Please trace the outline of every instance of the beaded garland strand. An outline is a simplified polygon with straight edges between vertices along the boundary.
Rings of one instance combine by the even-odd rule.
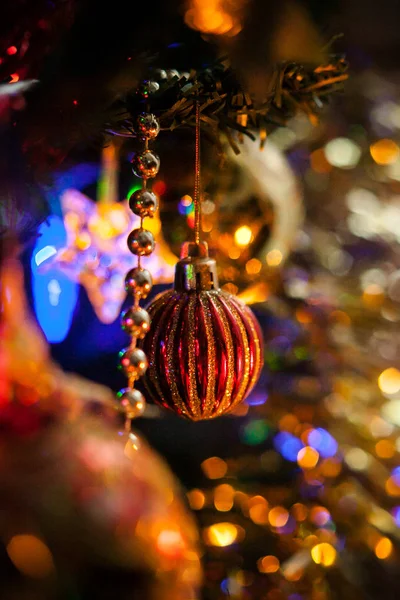
[[[207,244],[200,239],[201,221],[200,139],[201,109],[200,97],[195,97],[195,179],[194,190],[195,222],[194,241],[185,243],[182,248],[181,258],[176,267],[174,289],[159,296],[144,310],[139,305],[140,300],[146,298],[152,286],[151,274],[141,266],[141,257],[151,254],[155,245],[152,233],[143,227],[144,218],[153,216],[157,208],[157,198],[148,187],[148,180],[154,178],[158,172],[160,164],[158,156],[149,149],[149,141],[154,140],[160,131],[160,124],[147,103],[146,112],[141,112],[135,122],[134,135],[144,141],[144,150],[135,154],[132,160],[133,173],[143,180],[142,188],[132,195],[129,202],[131,210],[141,218],[140,226],[128,235],[128,249],[138,257],[138,265],[126,275],[126,290],[132,295],[133,305],[122,314],[122,328],[131,335],[131,344],[120,352],[120,364],[128,378],[128,387],[121,390],[117,395],[119,407],[126,415],[126,431],[130,430],[131,419],[141,415],[145,408],[145,397],[134,387],[137,379],[145,375],[144,384],[153,401],[190,420],[212,419],[231,411],[246,398],[257,381],[262,367],[262,335],[256,319],[251,310],[233,296],[219,289],[216,262],[209,256]],[[156,81],[147,81],[139,88],[138,94],[146,99],[160,88]],[[150,314],[154,326],[150,331]]]
[[[140,307],[139,302],[147,297],[152,287],[152,278],[150,272],[142,267],[141,260],[143,256],[148,256],[153,252],[155,245],[153,234],[143,227],[144,218],[153,217],[158,207],[158,200],[155,194],[148,188],[148,180],[153,178],[157,175],[160,165],[159,157],[149,147],[149,142],[156,138],[160,130],[160,126],[156,117],[148,111],[138,114],[135,128],[137,135],[144,143],[143,151],[135,153],[132,160],[132,169],[134,174],[142,180],[142,187],[133,193],[129,200],[129,206],[133,213],[140,217],[140,226],[129,234],[127,241],[129,250],[138,257],[137,267],[130,270],[126,276],[125,283],[125,288],[132,298],[132,306],[122,313],[121,318],[122,327],[131,337],[131,344],[119,353],[121,367],[128,378],[128,387],[120,390],[117,395],[118,407],[124,412],[126,419],[126,429],[130,430],[131,419],[142,415],[145,409],[146,402],[142,393],[134,387],[136,380],[143,376],[147,369],[148,363],[146,355],[143,350],[137,347],[137,340],[143,339],[150,327],[150,317],[147,311]],[[149,87],[145,82],[140,89],[140,93],[146,100],[150,92]]]

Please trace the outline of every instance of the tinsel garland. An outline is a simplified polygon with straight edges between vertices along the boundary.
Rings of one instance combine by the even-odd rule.
[[[318,114],[332,94],[342,89],[344,81],[348,78],[348,64],[345,58],[339,55],[331,55],[328,62],[315,68],[291,62],[285,62],[275,65],[270,76],[266,72],[265,77],[269,77],[269,90],[265,98],[258,99],[238,81],[234,71],[227,61],[222,60],[200,71],[193,71],[189,74],[180,74],[176,72],[173,76],[160,78],[160,71],[150,72],[147,84],[154,87],[149,92],[149,102],[152,112],[159,118],[162,130],[173,130],[183,127],[193,127],[195,123],[195,104],[200,101],[200,114],[202,131],[213,142],[220,146],[220,134],[224,133],[235,152],[239,153],[239,146],[231,134],[235,131],[255,139],[255,133],[259,131],[262,141],[266,139],[267,133],[278,126],[283,126],[300,111],[306,114],[313,123],[318,123]],[[140,110],[141,97],[136,88],[114,104],[111,110],[112,114],[105,127],[107,132],[126,137],[135,137],[135,117]]]

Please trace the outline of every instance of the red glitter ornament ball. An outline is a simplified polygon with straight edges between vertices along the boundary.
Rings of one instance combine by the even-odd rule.
[[[245,399],[257,381],[262,367],[262,335],[257,321],[251,310],[234,296],[220,290],[218,286],[215,261],[209,258],[206,245],[187,244],[183,247],[182,258],[177,264],[174,289],[161,294],[147,307],[152,323],[150,331],[140,344],[148,358],[149,366],[144,382],[150,397],[156,402],[182,416],[195,421],[214,418],[230,411]]]

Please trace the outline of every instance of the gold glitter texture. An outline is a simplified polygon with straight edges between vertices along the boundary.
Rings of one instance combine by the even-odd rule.
[[[219,298],[217,293],[210,294],[210,299],[221,320],[224,333],[224,340],[226,348],[228,365],[226,387],[225,393],[217,410],[217,416],[222,414],[231,409],[231,401],[234,382],[235,356],[231,332],[229,323],[224,311],[224,307]]]
[[[200,301],[203,311],[205,324],[205,328],[207,340],[207,372],[208,376],[207,381],[207,387],[206,398],[204,407],[203,418],[212,418],[215,404],[215,391],[216,379],[215,375],[216,371],[216,356],[214,332],[213,330],[211,314],[209,306],[209,293],[200,292]]]
[[[167,340],[166,354],[167,356],[168,369],[166,374],[168,383],[170,387],[172,396],[173,402],[182,413],[184,416],[194,416],[194,411],[192,406],[190,403],[190,414],[180,395],[176,382],[178,375],[176,372],[177,367],[175,357],[175,351],[176,345],[175,341],[176,333],[182,309],[187,301],[187,297],[182,297],[175,306],[173,312],[172,325]],[[189,361],[189,372],[191,372],[191,365]],[[189,302],[189,312],[190,310],[190,300]],[[191,351],[189,356],[193,355]]]
[[[237,302],[234,297],[219,290],[200,291],[171,291],[156,299],[147,309],[155,325],[140,344],[149,357],[150,366],[145,377],[145,384],[154,401],[168,407],[180,415],[195,421],[214,418],[228,412],[244,399],[259,376],[262,355],[260,334],[251,310]],[[233,393],[237,373],[235,373],[236,357],[240,346],[244,362],[243,371],[237,392]],[[218,362],[220,343],[225,345],[224,353],[227,362],[226,369],[219,369]],[[232,320],[239,335],[239,340],[234,341],[232,329]],[[222,400],[217,402],[217,389],[222,390]],[[159,360],[161,348],[163,349],[164,360]],[[217,333],[223,338],[217,342],[216,337]]]

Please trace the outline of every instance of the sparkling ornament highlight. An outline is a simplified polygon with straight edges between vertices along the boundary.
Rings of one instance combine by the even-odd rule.
[[[140,136],[146,139],[152,140],[156,138],[160,130],[160,125],[157,119],[154,114],[148,113],[141,113],[137,120],[137,130]]]
[[[136,267],[136,268],[130,270],[126,276],[125,283],[125,290],[129,293],[135,294],[141,298],[145,299],[151,291],[153,283],[152,278],[150,272],[146,269]]]
[[[158,207],[158,203],[156,195],[152,192],[146,189],[140,189],[133,193],[129,200],[129,205],[132,212],[138,216],[142,218],[148,217],[152,217],[156,211]]]
[[[219,289],[215,261],[209,258],[206,243],[184,245],[181,260],[177,263],[174,289],[158,296],[147,308],[152,320],[152,328],[141,345],[149,360],[149,368],[144,382],[148,393],[154,401],[184,417],[195,421],[214,418],[230,411],[246,398],[258,379],[262,365],[262,335],[255,317],[250,309],[233,296]]]
[[[145,150],[145,151],[135,154],[132,160],[132,168],[133,172],[136,176],[144,179],[153,178],[157,175],[160,166],[160,162],[159,158],[156,154],[149,150]]]
[[[136,418],[140,416],[144,413],[146,404],[145,399],[142,393],[135,389],[126,388],[119,391],[117,395],[117,401],[118,401],[122,411],[126,414],[126,416],[130,419]]]
[[[146,355],[141,349],[137,348],[128,348],[121,350],[119,354],[120,358],[120,364],[125,373],[130,377],[136,379],[144,375],[148,367],[148,363]]]
[[[123,330],[127,332],[131,335],[140,339],[145,336],[150,327],[150,318],[148,313],[143,309],[139,307],[131,307],[122,314],[121,318],[121,322]]]
[[[154,235],[149,231],[141,228],[133,230],[129,235],[127,242],[129,250],[134,254],[138,256],[147,256],[153,252],[155,246]]]

